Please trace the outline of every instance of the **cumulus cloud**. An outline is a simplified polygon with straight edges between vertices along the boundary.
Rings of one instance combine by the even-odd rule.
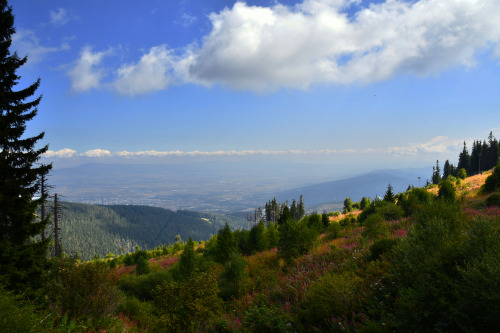
[[[72,149],[66,148],[56,151],[54,151],[48,150],[44,155],[44,157],[51,158],[55,157],[58,158],[70,158],[74,156],[77,152],[77,151]]]
[[[39,39],[32,30],[22,29],[18,29],[16,33],[13,35],[12,42],[12,49],[17,51],[20,56],[28,55],[28,63],[33,64],[41,61],[47,56],[53,53],[70,49],[69,48],[69,44],[63,42],[59,47],[50,46],[46,46],[42,45]]]
[[[476,52],[500,41],[500,3],[496,1],[473,1],[435,0],[410,2],[393,0],[363,8],[350,18],[344,9],[350,5],[349,1],[307,0],[293,8],[278,4],[272,7],[250,6],[242,2],[235,3],[233,7],[210,15],[213,28],[196,53],[188,67],[189,78],[193,81],[208,84],[221,83],[237,89],[266,90],[282,87],[305,88],[315,83],[351,84],[357,82],[366,83],[387,79],[400,73],[410,73],[423,76],[434,74],[456,65],[474,66]]]
[[[114,84],[115,89],[122,94],[130,95],[134,95],[147,93],[165,89],[173,80],[169,73],[175,66],[175,58],[171,51],[164,46],[152,47],[149,53],[142,56],[141,60],[136,64],[125,65],[118,69],[117,73],[118,77]]]
[[[81,51],[80,57],[67,73],[71,80],[72,90],[79,92],[87,91],[94,88],[98,88],[100,86],[101,80],[104,76],[104,70],[99,67],[104,56],[110,53],[112,51],[93,52],[91,46],[87,46]]]
[[[474,67],[479,53],[490,52],[493,57],[500,59],[500,2],[495,0],[421,0],[415,1],[389,0],[363,7],[360,0],[306,0],[292,7],[275,2],[272,6],[251,6],[239,1],[231,7],[209,15],[212,30],[199,41],[176,50],[163,45],[153,47],[135,63],[123,65],[115,71],[116,77],[110,86],[123,95],[137,95],[162,90],[174,83],[191,83],[209,86],[219,84],[235,89],[267,92],[282,88],[306,89],[314,84],[366,84],[388,79],[400,74],[423,76],[436,75],[455,66]],[[82,91],[98,87],[102,74],[96,67],[104,54],[86,48],[71,73],[74,90]],[[183,19],[189,23],[194,18],[187,16]]]
[[[95,150],[90,150],[82,154],[81,155],[81,156],[95,158],[105,157],[109,157],[113,155],[111,153],[109,150],[97,149],[93,149]]]
[[[51,24],[55,25],[56,26],[62,26],[66,24],[69,20],[69,18],[67,14],[67,11],[63,8],[59,8],[55,11],[51,10],[49,14],[50,14]]]

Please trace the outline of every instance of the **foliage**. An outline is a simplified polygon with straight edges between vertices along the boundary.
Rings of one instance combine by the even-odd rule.
[[[462,180],[466,178],[467,178],[467,173],[465,168],[461,168],[461,170],[460,168],[457,174],[457,178],[462,179]]]
[[[369,256],[369,260],[375,260],[379,259],[382,255],[391,254],[391,253],[394,248],[398,243],[398,239],[394,239],[382,238],[383,239],[376,240],[369,248],[370,255]]]
[[[347,197],[344,201],[344,208],[343,212],[346,213],[351,212],[353,209],[352,204],[353,206],[353,203],[350,197]]]
[[[188,241],[185,245],[179,261],[179,267],[182,278],[186,278],[194,272],[196,267],[196,259],[194,249],[194,243],[191,236]]]
[[[302,255],[308,252],[312,246],[314,239],[318,236],[315,232],[310,230],[304,220],[300,221],[289,220],[289,221],[279,226],[280,238],[279,237],[278,251],[285,259],[290,260],[295,257]]]
[[[221,276],[221,297],[226,300],[234,297],[238,297],[242,291],[242,285],[244,285],[247,277],[247,273],[245,269],[247,265],[246,260],[238,253],[233,252],[230,256],[229,261],[225,264],[225,269]]]
[[[394,203],[395,203],[395,199],[396,200],[392,185],[390,183],[388,186],[383,200],[387,202]]]
[[[362,234],[363,236],[368,238],[375,239],[386,236],[389,230],[388,224],[384,222],[384,217],[381,213],[376,213],[368,216],[363,223],[365,229]]]
[[[486,205],[489,207],[493,206],[497,206],[500,207],[500,193],[494,193],[496,194],[491,194],[485,201]]]
[[[433,195],[425,189],[421,188],[415,188],[405,194],[399,197],[398,206],[402,207],[406,216],[409,216],[418,211],[419,211],[422,206],[427,204],[431,202],[433,198]]]
[[[172,270],[166,270],[168,271],[159,270],[161,271],[151,272],[149,274],[136,276],[136,275],[127,274],[121,277],[118,283],[118,287],[124,292],[128,295],[138,299],[141,301],[152,301],[155,288],[164,282],[168,282],[173,280],[172,274]]]
[[[27,62],[27,57],[19,58],[17,52],[11,54],[10,49],[12,42],[12,37],[15,33],[14,18],[11,7],[7,6],[7,1],[3,0],[0,3],[0,61],[0,246],[0,274],[4,276],[6,287],[13,290],[28,292],[33,296],[42,283],[42,277],[46,263],[45,259],[49,240],[34,242],[33,238],[42,233],[48,223],[48,219],[41,221],[35,215],[37,207],[46,200],[46,194],[41,195],[38,199],[41,179],[47,175],[52,166],[38,163],[41,157],[48,149],[47,145],[37,149],[38,142],[44,138],[44,132],[29,138],[26,134],[27,122],[33,119],[37,114],[37,107],[41,100],[41,96],[28,101],[36,92],[40,84],[40,79],[22,90],[14,91],[21,77],[15,73]]]
[[[363,210],[370,205],[371,201],[370,199],[366,197],[362,197],[361,201],[360,202],[360,209]]]
[[[219,291],[216,277],[217,273],[214,270],[198,274],[193,274],[185,280],[180,282],[166,282],[157,287],[154,300],[159,316],[160,325],[164,331],[173,332],[194,332],[203,331],[213,325],[222,312],[222,300],[217,296]]]
[[[36,308],[32,305],[23,301],[21,296],[15,296],[12,292],[8,291],[1,287],[0,288],[0,332],[13,333],[31,333],[29,332],[37,333],[43,330],[44,316],[38,314]]]
[[[442,181],[439,185],[438,196],[439,199],[448,201],[453,202],[456,200],[456,191],[455,187],[451,181],[447,179],[447,180]]]
[[[173,244],[167,251],[174,252],[182,250],[182,240],[191,237],[194,241],[207,240],[227,223],[233,228],[246,225],[243,219],[217,214],[180,210],[175,212],[166,209],[154,207],[127,205],[118,205],[102,206],[76,203],[62,202],[64,208],[60,233],[63,246],[67,253],[72,254],[78,251],[82,259],[89,260],[96,254],[103,256],[111,252],[117,255],[122,255],[133,252],[136,245],[144,249],[152,249],[167,250],[167,246],[160,246],[164,244]],[[177,234],[181,242],[175,242]]]
[[[326,328],[326,324],[331,318],[340,317],[344,315],[350,316],[360,310],[361,300],[360,302],[361,285],[360,280],[353,272],[347,271],[340,273],[329,273],[323,276],[311,286],[311,290],[306,299],[302,305],[304,311],[301,316],[301,321],[308,326],[312,326],[317,329]]]
[[[217,239],[215,247],[216,261],[222,264],[226,263],[229,259],[232,252],[236,251],[236,243],[230,228],[227,222],[223,229],[220,229],[217,235]]]
[[[485,193],[491,193],[495,191],[500,190],[500,164],[494,168],[494,169],[492,174],[486,178],[484,185],[482,187],[482,192]]]
[[[50,273],[49,298],[58,309],[63,313],[68,313],[72,317],[77,317],[87,319],[94,319],[98,320],[102,317],[110,316],[117,309],[120,298],[120,294],[116,287],[118,279],[118,275],[104,263],[100,262],[83,263],[79,264],[72,258],[58,258],[53,261]]]
[[[282,310],[264,305],[256,305],[247,310],[243,324],[243,328],[250,332],[261,333],[271,333],[292,332],[294,331],[289,319]]]

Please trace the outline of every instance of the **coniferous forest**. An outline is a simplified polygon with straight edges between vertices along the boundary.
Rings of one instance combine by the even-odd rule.
[[[15,20],[6,0],[0,1],[0,332],[366,332],[497,332],[500,324],[500,170],[497,139],[490,134],[487,142],[475,141],[470,156],[465,143],[456,168],[447,161],[442,171],[437,161],[431,182],[423,188],[408,187],[407,192],[395,193],[390,183],[383,198],[363,198],[359,203],[346,198],[343,212],[306,213],[307,198],[280,203],[275,199],[269,200],[248,229],[241,228],[241,221],[217,215],[134,206],[95,206],[47,201],[50,187],[46,182],[52,165],[39,162],[47,147],[43,142],[44,133],[26,137],[25,130],[37,113],[39,80],[17,91],[18,70],[27,60],[10,51]],[[61,216],[61,223],[53,224]]]

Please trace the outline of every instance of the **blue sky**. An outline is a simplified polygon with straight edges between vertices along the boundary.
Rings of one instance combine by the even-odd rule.
[[[38,76],[43,80],[39,91],[44,96],[36,119],[29,124],[28,135],[44,131],[51,150],[45,155],[58,166],[66,163],[105,162],[232,160],[278,160],[288,163],[326,163],[347,168],[364,162],[369,167],[400,167],[432,165],[437,159],[455,162],[464,140],[485,139],[491,130],[497,138],[500,134],[500,5],[497,0],[381,1],[320,0],[288,1],[250,1],[244,2],[201,0],[164,1],[160,0],[135,1],[131,0],[83,1],[51,0],[11,0],[17,29],[12,48],[30,60],[19,72],[22,77],[19,87],[32,83]]]

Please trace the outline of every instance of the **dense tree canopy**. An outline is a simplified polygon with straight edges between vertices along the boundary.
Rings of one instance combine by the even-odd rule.
[[[35,214],[37,207],[46,199],[45,195],[35,198],[39,194],[41,177],[49,172],[51,165],[38,164],[41,155],[47,151],[48,145],[37,149],[36,145],[44,136],[43,132],[33,137],[25,137],[26,123],[34,118],[37,113],[37,108],[42,96],[32,98],[40,84],[40,80],[23,89],[15,91],[15,87],[20,78],[15,72],[28,61],[26,57],[20,58],[16,52],[10,53],[12,36],[15,32],[12,11],[5,0],[0,0],[0,161],[0,271],[4,276],[6,284],[11,288],[21,290],[27,287],[37,288],[40,283],[40,276],[43,268],[48,242],[34,242],[33,237],[41,234],[49,220],[40,221]]]

